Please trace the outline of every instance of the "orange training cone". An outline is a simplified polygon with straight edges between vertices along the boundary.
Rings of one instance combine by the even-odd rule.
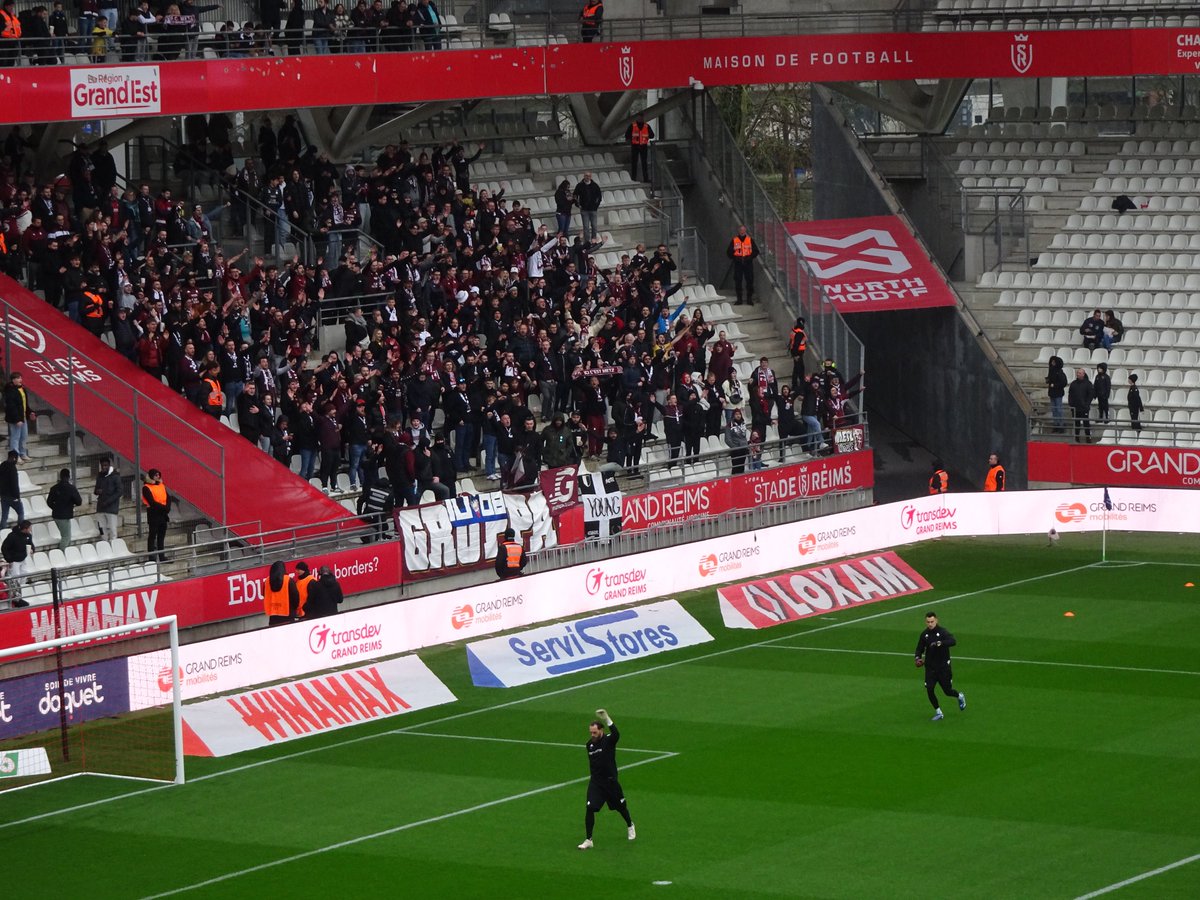
[[[1187,582],[1184,586],[1188,588],[1191,588],[1195,585],[1191,582]]]
[[[1068,611],[1064,613],[1064,617],[1075,617],[1075,613],[1072,611]]]

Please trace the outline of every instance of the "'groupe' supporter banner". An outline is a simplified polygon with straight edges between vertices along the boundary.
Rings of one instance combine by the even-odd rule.
[[[932,585],[891,551],[741,584],[719,587],[718,592],[723,620],[727,627],[759,629],[823,614],[838,609],[857,606],[928,590]]]
[[[831,492],[873,487],[873,451],[840,454],[800,463],[680,487],[624,496],[622,506],[623,530],[641,530],[661,524],[686,520],[698,516],[713,516],[732,511],[820,496]]]
[[[0,740],[60,728],[60,707],[65,704],[68,722],[77,723],[125,713],[131,709],[128,670],[124,658],[65,668],[61,693],[57,673],[53,671],[33,674],[0,681]]]
[[[404,570],[407,576],[418,578],[443,575],[452,572],[486,567],[494,561],[497,550],[497,540],[507,528],[512,528],[529,553],[555,546],[558,542],[555,522],[545,498],[540,492],[528,495],[497,492],[464,495],[422,506],[396,508],[393,513],[397,533],[403,545]]]
[[[739,534],[439,593],[343,613],[331,619],[296,623],[181,646],[182,696],[190,700],[341,666],[407,653],[417,649],[583,615],[736,580],[756,579],[795,566],[813,567],[838,558],[865,555],[939,537],[1044,533],[1052,526],[1065,535],[1102,529],[1157,532],[1200,532],[1193,492],[1124,488],[1111,490],[1114,510],[1105,512],[1100,488],[1068,490],[937,495],[810,519]],[[157,687],[161,696],[144,701],[151,706],[171,702],[169,655],[159,652],[130,658],[135,671],[164,671]]]
[[[263,586],[269,571],[268,564],[257,568],[170,582],[66,602],[60,606],[61,633],[56,633],[53,609],[49,604],[0,613],[0,648],[9,648],[126,624],[133,624],[163,616],[176,615],[180,629],[263,612]],[[394,542],[384,542],[304,558],[314,570],[321,565],[330,565],[346,596],[399,586],[403,577],[399,545]]]
[[[1200,487],[1200,450],[1175,447],[1147,447],[1134,444],[1099,445],[1047,442],[1029,442],[1027,446],[1028,478],[1032,482],[1195,488]]]
[[[811,268],[831,302],[843,313],[923,308],[956,305],[956,295],[901,219],[894,215],[861,218],[787,223],[792,242]]]
[[[408,656],[363,668],[348,670],[186,706],[183,712],[185,754],[193,756],[219,757],[275,744],[455,701],[455,696],[418,657]]]
[[[676,601],[670,601],[600,614],[588,618],[544,627],[510,636],[487,639],[467,645],[466,652],[473,683],[481,687],[512,687],[711,641],[713,637]]]
[[[252,97],[264,110],[470,99],[482,96],[536,96],[717,85],[959,78],[988,78],[1194,74],[1200,54],[1194,29],[1155,29],[1047,30],[1028,32],[940,32],[791,35],[622,42],[361,55],[310,55],[290,57],[176,61],[154,66],[139,65],[18,67],[6,71],[0,98],[0,122],[11,123],[228,111],[231,97]]]

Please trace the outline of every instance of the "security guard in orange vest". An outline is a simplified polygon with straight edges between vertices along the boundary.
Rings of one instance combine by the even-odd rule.
[[[272,565],[264,585],[264,612],[268,617],[268,626],[274,626],[284,624],[293,620],[298,606],[298,591],[295,583],[287,576],[285,564],[281,561],[276,561]]]
[[[160,469],[149,469],[142,490],[142,500],[147,512],[148,534],[149,532],[147,549],[151,559],[165,562],[167,558],[164,552],[165,535],[169,519],[169,513],[172,500],[163,481]]]
[[[935,459],[932,464],[933,473],[929,481],[929,494],[945,494],[948,490],[949,476],[940,459]]]
[[[19,43],[22,33],[20,21],[16,12],[14,0],[3,0],[0,10],[0,66],[6,67],[16,65],[18,61]]]
[[[1005,489],[1005,469],[1000,463],[997,454],[993,453],[989,456],[989,467],[985,478],[984,489],[985,492],[1003,492]]]
[[[495,561],[496,573],[502,580],[521,575],[526,563],[525,551],[521,542],[515,539],[515,532],[509,527],[498,540],[498,550]]]
[[[788,351],[793,360],[792,387],[793,394],[798,392],[804,379],[805,371],[805,363],[804,359],[807,348],[806,320],[802,317],[797,317],[789,342]]]
[[[93,334],[99,338],[105,329],[106,305],[104,298],[93,290],[84,289],[81,307],[81,313],[85,327]]]
[[[586,0],[579,17],[581,24],[581,40],[585,43],[589,43],[598,38],[601,32],[604,9],[602,0]]]
[[[754,297],[754,280],[753,261],[759,254],[759,250],[753,238],[748,234],[745,226],[740,226],[737,233],[732,239],[727,249],[727,256],[732,260],[735,289],[737,299],[735,305],[743,305],[743,290],[747,305],[753,305]]]
[[[220,374],[220,363],[214,362],[209,365],[201,382],[198,401],[202,410],[215,418],[220,419],[223,413],[225,400],[221,387]]]
[[[648,166],[648,147],[655,134],[650,125],[644,121],[644,114],[639,112],[634,122],[629,125],[624,136],[631,149],[631,176],[634,181],[638,180],[638,163],[640,158],[643,181],[649,181]]]
[[[311,585],[315,580],[306,562],[301,561],[296,563],[293,576],[293,580],[298,594],[296,610],[296,618],[304,617],[304,608],[308,598],[308,593]]]

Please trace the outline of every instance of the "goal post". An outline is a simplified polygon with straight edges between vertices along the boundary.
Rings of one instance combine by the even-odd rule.
[[[93,775],[180,784],[184,782],[183,735],[178,626],[173,615],[0,650],[0,792],[81,775]]]

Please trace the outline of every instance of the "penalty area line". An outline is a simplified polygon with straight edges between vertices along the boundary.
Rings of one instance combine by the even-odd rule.
[[[352,838],[204,880],[145,897],[143,900],[154,900],[208,887],[259,872],[286,865],[427,825],[434,824],[563,788],[588,782],[590,776],[583,776],[477,804],[472,806]],[[622,771],[679,756],[678,752],[660,751],[658,755],[620,766]]]
[[[993,663],[1027,665],[1134,673],[1200,676],[1200,671],[1075,663],[1059,661],[979,657],[955,655],[951,661],[973,661]],[[764,648],[768,649],[885,656],[913,658],[913,654],[900,651],[883,651],[858,649],[816,647],[775,644]]]
[[[1075,900],[1088,900],[1111,893],[1132,885],[1193,863],[1200,860],[1200,854],[1195,854],[1166,865],[1114,883],[1075,898]]]

